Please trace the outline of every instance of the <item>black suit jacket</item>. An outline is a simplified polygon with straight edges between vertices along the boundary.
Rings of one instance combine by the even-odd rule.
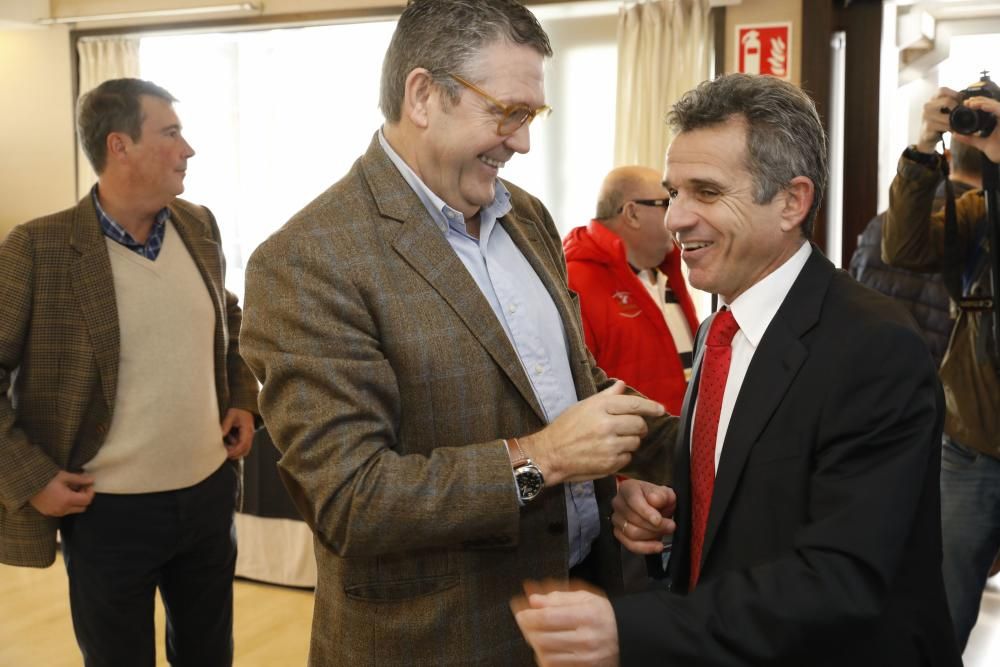
[[[675,458],[676,531],[669,571],[671,587],[614,600],[623,665],[842,665],[859,666],[962,665],[952,635],[940,570],[941,544],[938,478],[943,411],[942,393],[928,350],[910,317],[891,300],[857,283],[814,250],[761,340],[741,388],[724,443],[708,521],[699,586],[688,595],[690,515],[689,445],[691,412],[698,387],[693,382],[685,401]]]

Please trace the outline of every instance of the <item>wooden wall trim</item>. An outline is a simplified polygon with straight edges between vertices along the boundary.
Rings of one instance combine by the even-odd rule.
[[[803,19],[801,87],[813,97],[825,127],[829,130],[832,55],[831,40],[835,32],[844,31],[846,36],[844,127],[843,221],[841,266],[847,266],[857,243],[857,236],[876,213],[878,188],[878,135],[880,59],[881,54],[882,4],[881,0],[866,0],[850,2],[843,0],[803,0]],[[814,242],[826,251],[827,208],[825,200],[818,213],[813,235]]]

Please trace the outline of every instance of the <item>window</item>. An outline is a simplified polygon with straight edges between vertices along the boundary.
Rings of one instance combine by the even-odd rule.
[[[140,51],[141,76],[162,85],[180,100],[176,105],[186,136],[196,152],[188,172],[184,197],[212,208],[222,230],[228,264],[227,286],[242,298],[244,264],[256,246],[316,196],[341,178],[365,149],[383,120],[377,106],[381,63],[395,25],[393,20],[259,31],[142,37]],[[613,164],[616,18],[615,14],[554,16],[543,20],[556,54],[546,65],[546,93],[555,113],[531,127],[532,152],[514,157],[500,175],[539,197],[549,209],[561,233],[589,221],[600,183]]]
[[[254,32],[152,37],[141,40],[140,61],[142,76],[163,86],[180,100],[176,105],[186,136],[196,152],[188,172],[184,197],[212,208],[222,229],[229,269],[227,277],[228,287],[242,297],[244,264],[255,247],[316,196],[342,177],[365,148],[382,121],[377,105],[381,59],[394,27],[392,21]],[[357,57],[367,53],[378,53],[377,57]]]

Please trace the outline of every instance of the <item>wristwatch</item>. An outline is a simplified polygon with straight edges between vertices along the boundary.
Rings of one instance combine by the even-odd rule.
[[[519,498],[524,503],[532,500],[539,495],[544,487],[544,478],[539,468],[526,454],[521,448],[516,438],[510,438],[507,442],[508,449]]]

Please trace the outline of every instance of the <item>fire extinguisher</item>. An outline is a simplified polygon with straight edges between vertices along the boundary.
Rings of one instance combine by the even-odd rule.
[[[750,30],[743,35],[741,39],[742,47],[742,59],[743,63],[742,72],[750,74],[759,74],[761,63],[760,59],[761,45],[758,31],[754,30]]]

